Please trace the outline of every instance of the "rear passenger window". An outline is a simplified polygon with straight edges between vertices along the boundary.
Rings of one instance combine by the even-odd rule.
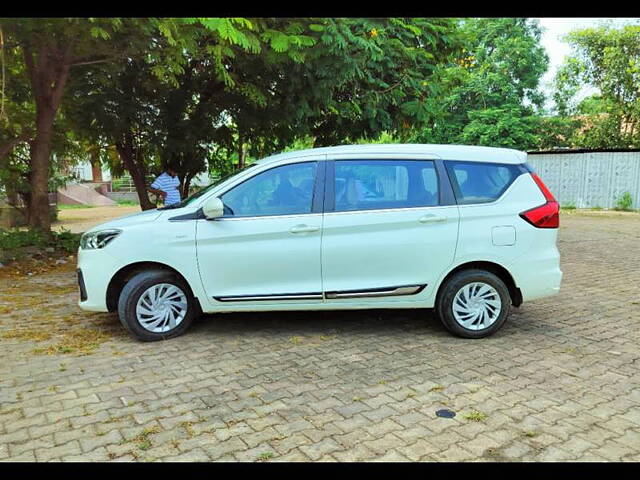
[[[346,160],[335,162],[335,211],[345,211],[379,209],[404,208],[438,205],[438,179],[433,161],[393,160]]]
[[[506,190],[522,171],[518,165],[491,163],[454,161],[444,161],[459,204],[488,203],[497,200]]]

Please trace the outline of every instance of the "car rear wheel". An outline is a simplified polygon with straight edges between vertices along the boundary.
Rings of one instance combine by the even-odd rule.
[[[178,276],[171,272],[162,270],[152,270],[138,273],[126,283],[120,295],[118,305],[118,311],[121,323],[136,338],[143,341],[155,341],[175,337],[185,332],[192,323],[197,311],[195,300],[188,286]]]
[[[445,328],[455,335],[465,338],[483,338],[491,335],[501,328],[505,322],[508,315],[511,301],[508,289],[502,280],[494,274],[483,270],[471,269],[456,273],[446,281],[439,294],[436,304],[437,313]]]

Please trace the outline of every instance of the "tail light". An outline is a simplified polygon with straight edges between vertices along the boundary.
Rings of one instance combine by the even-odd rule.
[[[559,204],[543,182],[535,173],[531,173],[531,175],[543,194],[547,202],[540,206],[520,213],[520,216],[535,227],[540,228],[559,228]]]

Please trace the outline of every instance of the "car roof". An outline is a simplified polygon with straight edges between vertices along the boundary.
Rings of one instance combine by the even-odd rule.
[[[514,164],[526,163],[527,152],[512,149],[478,146],[430,144],[369,144],[367,145],[348,145],[325,147],[293,151],[275,154],[258,161],[258,164],[315,155],[357,155],[378,154],[406,156],[417,155],[432,155],[436,158],[447,160],[477,161]]]

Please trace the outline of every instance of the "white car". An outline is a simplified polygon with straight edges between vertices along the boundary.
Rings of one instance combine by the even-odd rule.
[[[123,325],[138,339],[148,341],[165,339],[182,334],[200,313],[250,311],[391,308],[434,308],[445,327],[455,335],[468,338],[481,338],[496,332],[506,321],[511,305],[558,294],[562,277],[556,240],[559,222],[559,204],[526,162],[526,153],[515,150],[468,146],[415,144],[329,147],[278,154],[259,161],[236,174],[206,188],[177,205],[139,213],[96,226],[83,235],[78,255],[79,307],[89,311],[117,311]]]

